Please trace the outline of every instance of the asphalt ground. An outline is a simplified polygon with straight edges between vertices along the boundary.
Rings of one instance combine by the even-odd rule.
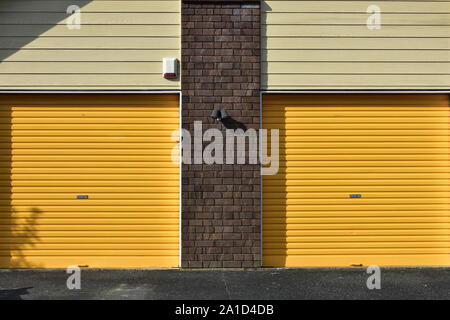
[[[18,300],[51,299],[84,299],[181,300],[272,300],[335,299],[339,300],[372,299],[450,299],[450,268],[381,268],[381,289],[369,290],[366,283],[369,276],[365,268],[309,268],[307,269],[266,269],[244,270],[193,270],[171,269],[162,270],[148,269],[104,269],[100,270],[88,269],[81,271],[81,289],[68,290],[66,283],[69,276],[65,270],[38,270],[0,269],[0,299]]]

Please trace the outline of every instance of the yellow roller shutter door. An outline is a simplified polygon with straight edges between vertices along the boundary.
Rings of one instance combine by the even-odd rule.
[[[0,267],[50,268],[77,265],[92,267],[170,267],[179,265],[179,166],[171,162],[171,151],[176,142],[171,140],[172,131],[179,127],[178,95],[0,95],[1,128],[0,132],[1,160]]]
[[[289,267],[312,266],[386,265],[450,265],[450,117],[448,95],[319,95],[266,95],[263,100],[263,128],[280,128],[280,169],[278,175],[263,177],[263,258],[265,266],[285,266]]]

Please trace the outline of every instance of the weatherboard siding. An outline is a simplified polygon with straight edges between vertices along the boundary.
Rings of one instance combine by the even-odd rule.
[[[162,77],[162,58],[167,57],[180,58],[180,0],[148,1],[90,0],[83,1],[49,0],[20,1],[5,0],[0,2],[0,90],[17,89],[92,89],[140,89],[155,90],[180,89],[179,80],[167,80]],[[81,28],[71,30],[65,25],[68,17],[66,10],[69,5],[78,5],[81,9]]]
[[[268,90],[335,89],[448,89],[450,85],[450,1],[284,1],[272,0],[262,2],[262,88]],[[368,17],[367,8],[374,3],[381,8],[381,29],[369,30],[366,23]]]

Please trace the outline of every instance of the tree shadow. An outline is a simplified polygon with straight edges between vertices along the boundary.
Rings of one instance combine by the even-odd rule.
[[[265,102],[272,96],[264,94],[262,100],[263,109],[262,112],[262,127],[267,130],[267,153],[270,157],[272,153],[271,146],[271,129],[279,129],[279,171],[274,175],[265,175],[262,177],[263,203],[262,211],[263,239],[263,266],[268,267],[283,267],[287,266],[288,250],[288,237],[295,236],[296,230],[291,230],[291,234],[288,234],[287,224],[288,222],[288,197],[293,195],[289,192],[287,184],[287,170],[288,164],[287,160],[286,135],[286,115],[285,106],[280,105],[275,108],[264,108]],[[274,112],[276,113],[276,117],[280,122],[276,124],[276,128],[272,123],[266,123],[264,122],[274,117]]]
[[[33,206],[32,202],[21,205],[19,210],[15,207],[13,197],[16,191],[13,179],[14,171],[14,161],[12,153],[13,147],[13,130],[12,126],[13,108],[8,102],[10,95],[0,96],[0,175],[2,178],[0,184],[0,268],[37,268],[41,266],[28,260],[26,251],[34,248],[39,241],[37,225],[38,220],[43,211]]]
[[[64,19],[68,18],[67,9],[70,5],[76,5],[81,8],[93,1],[91,0],[81,0],[69,1],[65,0],[44,2],[38,1],[32,1],[2,0],[0,3],[0,63],[7,62],[9,57],[21,50],[33,50],[24,48],[28,44],[37,39],[53,28],[66,28],[68,27],[63,23]],[[81,32],[77,28],[72,30],[74,36]],[[65,33],[55,31],[52,36],[56,35],[60,36]]]
[[[33,287],[24,287],[24,288],[0,290],[0,300],[23,300],[22,297],[22,296],[30,294],[29,291],[29,289],[33,289]]]

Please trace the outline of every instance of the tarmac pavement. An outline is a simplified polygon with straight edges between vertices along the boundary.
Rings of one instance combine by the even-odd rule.
[[[347,300],[362,299],[450,299],[450,268],[381,268],[381,289],[368,290],[366,283],[369,276],[364,268],[268,269],[250,270],[193,270],[171,269],[162,270],[148,269],[104,269],[100,270],[88,269],[81,271],[81,289],[69,290],[66,284],[69,274],[64,270],[36,270],[0,269],[0,299],[18,300],[23,299],[99,299],[202,300],[281,300],[314,299],[343,299]]]

